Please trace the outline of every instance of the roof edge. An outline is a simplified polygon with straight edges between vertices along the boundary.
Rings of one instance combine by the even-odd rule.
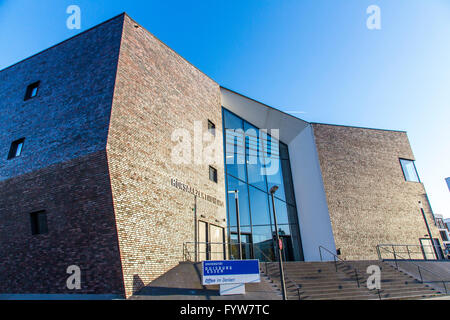
[[[299,120],[309,124],[311,124],[311,123],[305,120],[294,116],[290,114],[271,106],[259,101],[244,95],[240,93],[225,87],[221,86],[220,85],[220,89],[223,89],[240,96],[251,101],[258,103],[272,110],[279,112],[292,118],[296,120]]]
[[[402,133],[406,133],[408,132],[403,130],[385,129],[376,128],[357,126],[347,125],[335,124],[316,122],[312,122],[309,124],[313,125],[317,124],[320,125],[335,126],[340,127],[344,127],[353,128],[370,130],[385,131]]]

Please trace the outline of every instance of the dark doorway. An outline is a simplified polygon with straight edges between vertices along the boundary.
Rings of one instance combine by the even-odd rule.
[[[252,241],[252,237],[250,233],[241,233],[242,255],[242,259],[253,259]],[[230,237],[231,239],[231,259],[239,259],[239,251],[238,234],[236,233],[231,233]]]

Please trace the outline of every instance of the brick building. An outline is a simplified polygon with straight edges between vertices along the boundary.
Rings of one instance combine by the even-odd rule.
[[[182,58],[124,13],[91,29],[0,71],[0,154],[0,209],[0,294],[58,293],[113,294],[127,297],[193,253],[200,259],[237,258],[236,241],[241,238],[243,258],[273,259],[273,210],[269,189],[277,185],[274,201],[286,260],[319,260],[319,245],[333,252],[338,248],[342,257],[348,259],[372,259],[377,257],[376,245],[386,243],[417,244],[427,231],[417,203],[422,201],[428,222],[433,233],[438,233],[425,191],[414,167],[414,158],[405,132],[369,129],[309,123],[222,87]],[[81,268],[81,290],[67,289],[67,268],[73,264]],[[236,219],[235,190],[237,190],[240,219]]]

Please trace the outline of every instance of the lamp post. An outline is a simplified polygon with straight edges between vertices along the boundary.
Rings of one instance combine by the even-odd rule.
[[[194,209],[193,207],[194,215],[194,237],[195,255],[195,262],[199,261],[198,260],[198,234],[197,215],[197,195],[194,195]]]
[[[283,267],[282,260],[282,251],[280,244],[280,240],[278,230],[277,220],[276,215],[274,199],[274,193],[278,190],[278,186],[274,185],[270,190],[271,197],[272,201],[272,205],[274,218],[274,222],[276,235],[276,243],[278,250],[278,256],[280,275],[281,285],[283,300],[286,300],[286,294],[285,283]]]
[[[239,259],[242,260],[242,246],[241,239],[240,224],[239,207],[238,190],[233,190],[235,191],[228,191],[228,193],[234,193],[235,195],[235,199],[236,215],[237,229],[238,243]]]

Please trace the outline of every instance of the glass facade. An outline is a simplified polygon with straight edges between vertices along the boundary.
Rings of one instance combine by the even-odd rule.
[[[289,159],[288,147],[273,137],[265,130],[256,127],[229,111],[223,108],[223,119],[225,154],[225,171],[227,191],[227,214],[229,243],[233,244],[230,248],[230,258],[238,259],[239,251],[235,245],[238,241],[237,229],[236,192],[238,196],[239,216],[242,250],[244,259],[254,258],[263,261],[276,261],[275,244],[275,231],[273,217],[272,201],[269,191],[272,186],[278,186],[274,200],[280,238],[283,242],[283,256],[286,261],[294,261],[303,260],[303,256]]]

